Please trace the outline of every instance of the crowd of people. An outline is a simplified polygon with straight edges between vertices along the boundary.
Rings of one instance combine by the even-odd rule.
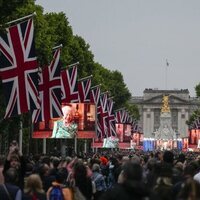
[[[196,200],[200,199],[200,158],[197,153],[191,152],[182,152],[166,150],[166,151],[145,152],[139,151],[109,151],[98,153],[85,154],[81,156],[62,157],[49,155],[38,155],[26,157],[20,153],[16,141],[13,141],[10,146],[9,152],[6,157],[0,156],[0,200],[49,200],[53,199],[74,200],[141,200]]]

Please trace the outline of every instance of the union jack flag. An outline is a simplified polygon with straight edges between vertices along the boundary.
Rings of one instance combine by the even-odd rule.
[[[125,109],[122,113],[123,114],[122,118],[122,122],[125,123],[127,123],[128,113]]]
[[[12,26],[7,29],[7,34],[2,34],[0,37],[0,77],[2,80],[5,95],[6,103],[6,110],[4,118],[7,118],[28,112],[30,110],[39,109],[40,107],[38,92],[37,88],[38,84],[38,75],[37,60],[35,56],[34,39],[34,33],[33,18],[27,20],[16,25]]]
[[[116,132],[115,121],[115,117],[113,111],[113,107],[114,103],[112,98],[108,98],[107,103],[107,109],[108,113],[107,122],[108,131],[107,135],[108,133],[107,137],[114,136],[118,135],[117,134]]]
[[[85,103],[90,102],[90,96],[91,80],[91,76],[87,77],[83,79],[79,80],[78,85],[79,101],[79,103]]]
[[[97,108],[97,137],[100,138],[104,138],[108,135],[107,124],[106,120],[108,116],[107,108],[107,104],[108,94],[106,91],[104,94],[103,92],[100,96],[99,104]]]
[[[60,66],[59,62],[60,56],[60,48],[59,48],[57,49],[56,49],[52,60],[49,66],[44,67],[41,74],[40,75],[39,92],[41,101],[41,109],[39,110],[35,110],[33,113],[33,122],[42,121],[47,121],[53,118],[63,116],[61,106],[61,89],[60,70]]]
[[[115,119],[116,123],[121,124],[119,123],[123,123],[123,112],[124,114],[123,110],[120,109],[120,110],[115,111]]]
[[[137,133],[141,131],[139,125],[138,126],[138,121],[137,120],[133,120],[132,126],[131,129],[132,129],[131,132],[133,133]]]
[[[95,86],[90,89],[90,103],[94,103],[94,104],[98,105],[98,104],[100,97],[100,89],[99,85]]]
[[[77,64],[71,65],[68,69],[61,71],[61,79],[62,97],[62,102],[65,103],[79,102],[77,78]]]

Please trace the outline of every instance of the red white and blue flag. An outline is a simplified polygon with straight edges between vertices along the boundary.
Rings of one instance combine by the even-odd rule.
[[[142,132],[141,131],[139,125],[138,126],[138,121],[137,120],[133,120],[131,128],[131,132],[134,133]]]
[[[114,136],[118,135],[117,134],[116,132],[115,121],[115,116],[113,112],[113,108],[114,102],[112,98],[108,98],[107,101],[107,107],[108,117],[106,118],[107,122],[107,129],[108,127],[107,137]]]
[[[86,77],[78,81],[78,87],[79,99],[79,103],[86,103],[90,102],[90,96],[91,80],[91,76],[87,77]]]
[[[99,138],[103,138],[107,137],[108,133],[107,122],[106,120],[108,116],[107,106],[108,94],[107,92],[100,94],[99,106],[98,104],[97,109],[97,137]]]
[[[35,110],[33,113],[33,117],[32,115],[33,122],[42,121],[47,121],[53,118],[63,116],[61,106],[61,89],[60,68],[60,55],[61,49],[59,48],[55,50],[53,58],[49,66],[44,67],[41,74],[40,75],[39,92],[41,101],[41,109],[39,110]]]
[[[123,123],[123,112],[124,114],[123,110],[120,109],[120,110],[115,111],[115,120],[117,124]]]
[[[77,64],[73,64],[75,65],[71,65],[68,69],[64,70],[61,71],[61,79],[62,97],[62,102],[65,103],[72,103],[79,102],[78,88],[77,77]]]
[[[98,105],[100,97],[100,86],[99,85],[92,87],[90,90],[90,103],[94,103],[94,104]]]
[[[12,26],[7,29],[7,33],[0,36],[0,77],[2,81],[6,102],[6,110],[4,118],[7,118],[25,113],[31,110],[40,108],[39,98],[37,89],[38,85],[38,75],[37,60],[35,55],[34,38],[34,29],[33,20],[32,18],[25,21]]]

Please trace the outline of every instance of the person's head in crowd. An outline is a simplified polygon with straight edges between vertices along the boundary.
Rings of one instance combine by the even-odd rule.
[[[96,163],[94,163],[92,167],[92,171],[95,172],[100,172],[100,165]]]
[[[49,156],[43,156],[41,159],[41,163],[44,163],[48,165],[49,166],[50,166],[51,160]]]
[[[20,160],[18,155],[16,154],[12,154],[10,158],[10,167],[13,168],[19,169],[20,167]]]
[[[196,181],[191,178],[190,178],[186,180],[182,187],[180,192],[178,196],[178,199],[182,199],[195,200],[199,200],[200,198],[200,184]]]
[[[140,159],[138,155],[134,154],[131,158],[130,160],[133,162],[137,162],[136,163],[140,164]]]
[[[185,162],[186,158],[184,154],[182,153],[180,154],[179,155],[177,161],[183,163]]]
[[[73,167],[73,172],[75,180],[77,180],[75,179],[79,180],[83,178],[83,180],[86,176],[87,178],[87,171],[86,167],[81,160],[79,160],[76,162],[75,163]]]
[[[47,163],[43,163],[39,165],[37,173],[39,174],[41,178],[42,178],[49,175],[49,171],[50,169],[49,165],[45,164]]]
[[[118,178],[118,183],[124,184],[123,183],[134,181],[137,182],[140,182],[142,179],[142,166],[141,168],[140,164],[133,162],[129,161],[127,162],[123,165],[122,170]]]
[[[18,173],[16,169],[17,168],[11,168],[13,167],[10,168],[5,172],[4,177],[5,183],[9,183],[15,185],[17,184],[19,177],[18,178]]]
[[[172,151],[168,151],[168,150],[164,152],[163,156],[163,160],[164,162],[169,164],[173,164],[174,160],[174,155]]]
[[[36,192],[40,193],[44,193],[42,182],[40,176],[37,174],[31,174],[31,175],[27,177],[25,184],[24,191],[25,193],[32,194]]]
[[[190,163],[188,164],[184,167],[183,174],[185,178],[189,178],[194,176],[196,174],[197,170],[196,166],[194,165],[196,164]]]
[[[107,165],[108,161],[108,160],[105,156],[101,156],[100,159],[101,165]]]
[[[60,159],[57,157],[53,157],[52,162],[54,168],[58,168],[58,167],[60,163]]]
[[[26,165],[26,176],[30,176],[28,175],[32,174],[34,167],[32,163],[31,162],[27,162]]]
[[[159,151],[158,150],[155,154],[155,159],[159,160],[157,161],[162,161],[163,157],[163,153]]]
[[[183,163],[181,162],[177,162],[174,167],[179,170],[182,171],[183,171],[184,167]]]
[[[56,174],[55,178],[58,183],[65,183],[67,179],[68,175],[68,172],[66,168],[62,168],[58,169],[58,171],[56,173]]]
[[[147,163],[147,167],[151,172],[153,170],[157,162],[158,161],[154,158],[150,158]]]
[[[160,165],[160,172],[159,176],[162,177],[166,177],[171,178],[172,177],[172,173],[173,173],[171,165],[168,164],[168,163],[164,163]]]

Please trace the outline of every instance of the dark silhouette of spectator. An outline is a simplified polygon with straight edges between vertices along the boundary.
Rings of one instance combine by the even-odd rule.
[[[176,197],[177,197],[180,192],[182,187],[187,180],[189,179],[193,179],[194,175],[196,172],[196,168],[194,164],[190,163],[186,165],[183,171],[183,176],[182,180],[177,183],[173,186],[173,196]]]
[[[72,172],[73,174],[72,187],[74,188],[74,192],[76,192],[77,187],[78,189],[87,200],[91,200],[93,195],[93,191],[91,178],[87,176],[87,169],[85,165],[84,165],[82,161],[78,161],[74,164]]]
[[[51,187],[53,180],[54,182],[56,178],[55,175],[49,175],[49,168],[50,170],[49,166],[45,163],[44,164],[40,164],[39,168],[38,166],[38,171],[36,172],[40,175],[41,181],[42,179],[43,188],[45,191],[46,193],[49,188],[50,187]]]
[[[186,180],[184,184],[183,184],[179,194],[177,198],[177,200],[199,200],[200,198],[200,184],[196,181],[191,178],[190,178]]]
[[[4,160],[5,160],[4,156],[0,156],[0,184],[3,184],[4,182],[3,169]]]
[[[145,186],[142,181],[142,170],[141,166],[137,163],[132,162],[128,161],[122,166],[122,170],[119,176],[118,183],[117,185],[116,185],[111,189],[107,191],[102,195],[100,199],[103,200],[141,200],[145,198],[149,197],[149,193],[146,189]]]
[[[154,195],[154,199],[161,200],[173,200],[173,193],[172,176],[172,167],[167,163],[160,163],[160,172],[156,181],[156,184],[153,189]]]
[[[4,174],[5,182],[4,184],[0,185],[0,199],[3,200],[9,200],[7,199],[13,200],[18,199],[16,200],[21,200],[22,198],[22,190],[16,185],[19,179],[17,170],[14,168],[8,168],[10,169],[6,170]]]
[[[26,170],[26,164],[25,160],[23,156],[19,151],[19,149],[18,145],[16,141],[12,141],[11,146],[10,144],[9,152],[5,161],[4,165],[3,174],[10,168],[15,168],[17,170],[18,176],[19,177],[18,180],[17,185],[22,189],[23,189],[24,183],[24,178]]]
[[[54,186],[59,187],[62,189],[62,193],[63,193],[64,200],[71,200],[73,199],[73,195],[72,191],[66,184],[66,180],[68,176],[68,172],[67,172],[66,168],[61,168],[57,171],[56,176],[56,177],[55,181],[52,182],[52,186],[48,189],[47,194],[47,199],[51,198],[50,197],[51,192]]]
[[[92,169],[93,173],[91,179],[92,177],[92,182],[93,180],[95,185],[96,191],[94,195],[94,200],[100,199],[99,198],[106,190],[107,189],[105,179],[103,175],[102,175],[100,171],[100,167],[99,164],[95,164],[97,163],[93,164]]]

